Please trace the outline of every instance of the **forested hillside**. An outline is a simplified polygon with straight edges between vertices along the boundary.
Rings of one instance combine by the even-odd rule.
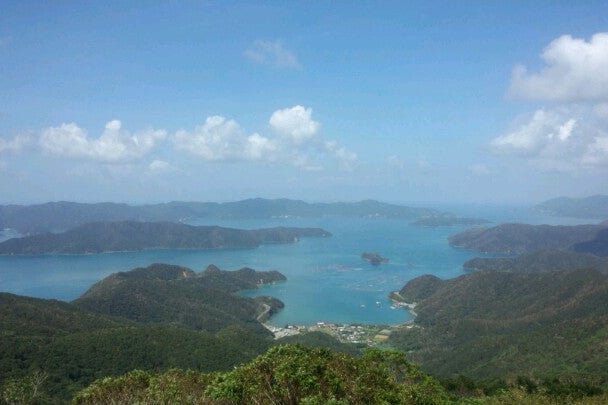
[[[64,402],[74,393],[98,378],[123,374],[137,368],[157,372],[176,367],[206,372],[230,369],[264,352],[273,343],[271,333],[257,321],[257,317],[267,306],[277,310],[283,304],[272,298],[253,299],[235,296],[233,292],[243,287],[256,288],[259,283],[280,281],[285,278],[279,272],[257,272],[249,268],[234,272],[222,271],[213,266],[199,274],[180,266],[157,264],[151,266],[113,275],[100,282],[73,303],[24,297],[0,292],[0,385],[7,389],[32,385],[38,381],[48,400]]]
[[[391,335],[389,341],[393,345],[406,351],[411,359],[419,363],[426,372],[443,377],[454,377],[460,374],[477,379],[502,378],[518,374],[539,379],[554,378],[592,381],[596,383],[608,383],[608,348],[605,344],[608,333],[608,275],[591,270],[531,274],[490,271],[473,273],[450,280],[441,280],[433,276],[425,276],[411,281],[398,292],[404,302],[415,303],[416,317],[414,323]]]

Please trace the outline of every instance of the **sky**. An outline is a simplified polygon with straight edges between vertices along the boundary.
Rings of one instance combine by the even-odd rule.
[[[173,201],[233,201],[252,197],[301,199],[310,202],[372,199],[403,203],[471,203],[530,204],[560,196],[580,197],[608,192],[608,1],[342,1],[320,2],[264,1],[161,1],[45,2],[0,0],[0,204],[57,201],[150,203]]]

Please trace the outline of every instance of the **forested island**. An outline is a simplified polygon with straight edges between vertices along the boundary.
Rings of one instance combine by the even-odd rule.
[[[577,198],[561,197],[549,200],[536,205],[533,208],[535,211],[550,215],[570,217],[583,218],[608,219],[608,195],[597,195],[581,198]]]
[[[481,271],[506,271],[524,273],[536,273],[558,271],[565,271],[577,269],[592,269],[608,275],[608,257],[601,257],[593,254],[559,250],[541,250],[535,252],[526,254],[516,257],[508,257],[492,258],[488,257],[478,258],[474,258],[465,262],[463,266],[466,270]]]
[[[84,254],[123,251],[138,251],[148,249],[208,249],[253,248],[265,243],[292,243],[303,237],[330,237],[331,233],[319,228],[290,228],[282,227],[252,230],[244,230],[214,226],[193,226],[179,223],[123,221],[124,222],[101,222],[86,224],[58,234],[48,233],[10,239],[0,243],[0,255],[47,254]]]
[[[385,263],[389,263],[389,259],[380,255],[380,254],[373,252],[365,252],[361,254],[361,258],[371,264],[375,266]]]
[[[608,228],[608,224],[564,226],[534,225],[515,223],[507,223],[488,228],[476,227],[449,237],[449,242],[451,246],[463,248],[485,253],[517,254],[530,253],[540,250],[555,249],[563,249],[594,253],[594,246],[586,245],[575,250],[575,245],[595,240],[597,236],[603,238],[607,237],[599,232]]]

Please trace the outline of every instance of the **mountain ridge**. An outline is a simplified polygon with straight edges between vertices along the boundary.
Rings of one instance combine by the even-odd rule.
[[[102,221],[164,221],[177,222],[195,219],[261,219],[287,217],[319,217],[327,215],[338,215],[368,217],[403,218],[409,219],[440,214],[437,210],[385,203],[374,200],[366,200],[355,202],[321,203],[308,203],[300,200],[252,198],[239,201],[222,203],[212,202],[186,202],[174,201],[166,203],[139,205],[130,205],[123,203],[80,203],[63,201],[32,205],[0,205],[0,228],[8,228],[17,230],[22,234],[63,231],[86,223]]]

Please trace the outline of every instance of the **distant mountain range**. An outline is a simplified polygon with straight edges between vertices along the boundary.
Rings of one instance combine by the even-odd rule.
[[[410,207],[369,200],[349,203],[345,202],[331,203],[309,203],[297,200],[256,198],[233,202],[222,203],[206,202],[174,202],[146,205],[131,205],[107,202],[103,203],[89,204],[70,202],[52,202],[35,205],[0,205],[0,228],[12,228],[24,234],[63,231],[86,223],[104,221],[165,221],[176,222],[194,219],[261,219],[277,217],[316,217],[334,215],[364,217],[397,218],[413,219],[425,216],[438,215],[438,211],[431,209]]]
[[[292,243],[303,237],[329,237],[330,233],[319,228],[287,228],[283,227],[252,230],[244,230],[214,226],[192,226],[184,224],[167,222],[146,222],[125,221],[121,222],[99,222],[82,225],[62,233],[56,234],[48,233],[10,239],[0,243],[0,254],[81,254],[120,251],[136,251],[159,248],[170,249],[209,249],[232,248],[252,248],[264,243]]]
[[[568,217],[583,218],[608,219],[608,195],[597,195],[583,198],[575,198],[561,197],[549,200],[539,204],[533,207],[534,210],[545,214]]]

